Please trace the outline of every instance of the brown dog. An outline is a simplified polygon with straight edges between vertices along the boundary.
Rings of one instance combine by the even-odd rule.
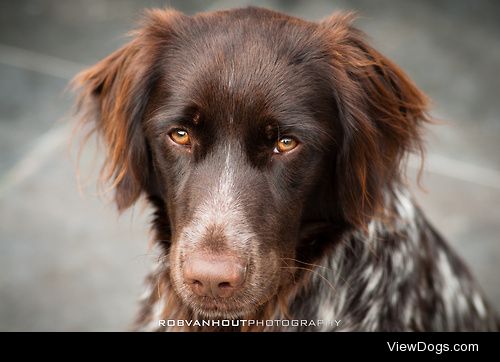
[[[128,208],[144,193],[156,210],[154,226],[162,255],[156,272],[147,279],[150,285],[137,328],[155,330],[169,329],[161,320],[216,319],[261,319],[340,320],[339,326],[324,324],[319,329],[364,330],[488,330],[497,328],[495,316],[462,263],[436,233],[413,202],[402,181],[401,162],[410,150],[421,151],[421,125],[427,121],[425,97],[398,67],[367,44],[361,32],[351,26],[352,15],[336,14],[317,24],[264,9],[248,8],[186,16],[173,10],[150,10],[131,42],[76,78],[76,84],[81,88],[80,105],[84,122],[92,122],[107,144],[106,176],[116,188],[116,201],[120,210]],[[233,329],[300,330],[309,328],[302,325],[276,326],[233,324]],[[217,329],[218,323],[203,327],[197,326],[183,329]]]

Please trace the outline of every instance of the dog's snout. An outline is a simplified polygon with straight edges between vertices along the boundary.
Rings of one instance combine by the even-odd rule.
[[[240,259],[236,257],[228,255],[218,255],[196,254],[188,258],[184,264],[184,276],[185,282],[189,285],[193,292],[199,296],[206,296],[220,298],[227,298],[233,295],[242,285],[245,279],[246,271],[246,264]]]

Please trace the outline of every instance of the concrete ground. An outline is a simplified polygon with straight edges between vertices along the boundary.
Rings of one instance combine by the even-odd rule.
[[[98,197],[95,188],[95,150],[92,141],[83,154],[81,165],[83,196],[77,190],[75,157],[69,151],[72,123],[69,111],[72,99],[64,91],[68,81],[78,70],[97,61],[121,45],[142,8],[165,5],[165,1],[102,0],[46,1],[21,0],[13,2],[0,1],[0,330],[35,331],[125,330],[132,320],[143,277],[152,263],[153,257],[147,249],[148,231],[148,211],[138,207],[118,218],[111,203]],[[489,1],[371,1],[367,0],[337,1],[200,1],[168,1],[173,6],[188,13],[250,4],[266,6],[311,19],[319,19],[338,9],[357,9],[362,17],[357,24],[368,33],[377,47],[402,66],[434,102],[433,115],[442,120],[442,124],[431,127],[428,134],[428,155],[423,182],[426,192],[415,190],[419,201],[433,222],[469,264],[496,308],[500,311],[500,106],[498,99],[500,86],[500,3]]]

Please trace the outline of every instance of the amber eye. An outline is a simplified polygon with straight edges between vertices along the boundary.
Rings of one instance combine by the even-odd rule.
[[[169,134],[171,139],[177,144],[186,146],[190,145],[190,137],[187,131],[180,129],[176,129]]]
[[[279,139],[274,150],[275,153],[284,153],[288,152],[292,150],[298,146],[298,141],[293,138],[289,137],[284,137],[280,139]]]

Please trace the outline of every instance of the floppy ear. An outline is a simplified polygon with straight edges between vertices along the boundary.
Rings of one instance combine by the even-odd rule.
[[[397,66],[367,44],[362,33],[351,26],[353,14],[335,14],[320,24],[328,39],[328,45],[331,50],[331,72],[335,98],[338,111],[338,128],[342,138],[336,159],[336,177],[338,197],[345,219],[353,225],[365,227],[368,220],[382,210],[384,193],[391,191],[391,186],[399,181],[401,161],[409,151],[416,150],[422,152],[422,145],[420,133],[422,123],[429,121],[426,114],[427,102],[426,98]]]
[[[152,89],[158,77],[160,59],[171,36],[171,25],[181,14],[172,10],[154,10],[146,13],[143,27],[134,33],[130,42],[95,65],[77,75],[72,83],[80,92],[77,104],[78,112],[82,115],[82,123],[92,123],[93,128],[103,139],[107,149],[107,154],[102,173],[103,178],[116,188],[115,199],[119,210],[123,210],[132,205],[147,187],[150,181],[150,157],[142,127],[142,118]]]

